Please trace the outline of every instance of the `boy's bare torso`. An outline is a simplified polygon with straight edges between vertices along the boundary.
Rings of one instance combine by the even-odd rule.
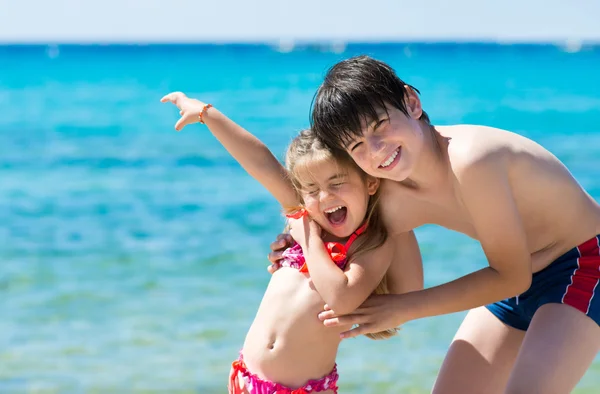
[[[441,177],[434,187],[414,187],[389,180],[382,181],[382,208],[391,231],[396,233],[412,230],[424,224],[437,224],[478,239],[470,213],[463,202],[460,179],[462,171],[478,162],[492,162],[497,171],[507,173],[510,191],[520,217],[531,255],[533,272],[539,271],[568,250],[600,233],[600,206],[585,192],[566,168],[556,157],[536,143],[521,136],[507,131],[482,126],[458,125],[435,128],[447,142],[446,146],[442,145],[442,154],[449,164],[448,172]],[[490,210],[494,210],[494,201],[490,201]],[[492,172],[489,180],[494,181]]]

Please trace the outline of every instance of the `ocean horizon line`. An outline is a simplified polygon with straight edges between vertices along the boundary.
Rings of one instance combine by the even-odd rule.
[[[529,42],[521,41],[452,41],[448,40],[430,41],[425,40],[415,41],[352,41],[330,40],[280,40],[268,41],[259,41],[134,41],[59,41],[6,42],[0,41],[0,49],[7,50],[35,50],[40,49],[44,50],[55,51],[59,49],[125,49],[129,50],[162,49],[223,48],[252,48],[273,50],[277,52],[286,53],[298,51],[308,51],[342,53],[362,48],[379,49],[398,47],[411,47],[415,49],[421,48],[425,49],[478,48],[498,49],[507,47],[529,49],[537,48],[542,49],[556,48],[564,52],[575,53],[582,51],[593,51],[600,50],[600,42],[571,40],[561,41],[533,41]]]
[[[0,46],[49,46],[53,45],[68,46],[221,46],[225,45],[236,46],[258,46],[291,45],[305,46],[316,45],[404,45],[480,45],[501,46],[506,45],[529,46],[554,46],[579,45],[587,47],[600,45],[600,38],[590,39],[565,38],[559,39],[488,39],[484,38],[478,39],[459,38],[419,39],[395,39],[391,38],[373,39],[337,39],[333,38],[313,39],[276,38],[270,39],[224,39],[202,40],[121,39],[103,40],[99,39],[87,40],[70,39],[56,40],[12,40],[0,38]]]

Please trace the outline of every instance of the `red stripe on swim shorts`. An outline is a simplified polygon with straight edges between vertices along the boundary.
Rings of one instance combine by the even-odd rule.
[[[578,267],[576,268],[571,276],[571,282],[568,286],[563,297],[562,302],[571,306],[587,314],[597,286],[600,279],[600,247],[598,237],[595,237],[587,241],[577,247],[580,256],[577,260]]]

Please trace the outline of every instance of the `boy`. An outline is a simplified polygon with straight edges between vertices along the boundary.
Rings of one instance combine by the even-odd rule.
[[[439,286],[398,295],[373,296],[354,312],[342,317],[329,309],[318,316],[329,326],[352,323],[356,327],[343,336],[349,337],[396,327],[410,320],[466,310],[470,310],[454,338],[433,389],[433,393],[569,393],[590,366],[600,347],[600,297],[594,297],[600,274],[600,207],[581,187],[558,159],[535,142],[507,131],[482,126],[464,125],[433,127],[423,110],[416,89],[404,83],[387,64],[362,55],[343,61],[330,69],[316,95],[312,115],[313,128],[330,148],[345,150],[366,173],[382,179],[381,204],[390,234],[406,234],[423,224],[432,223],[463,233],[480,241],[489,263],[488,267]]]

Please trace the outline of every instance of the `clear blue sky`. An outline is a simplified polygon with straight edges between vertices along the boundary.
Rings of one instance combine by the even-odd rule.
[[[0,0],[0,42],[198,42],[298,40],[389,41],[561,41],[567,40],[600,42],[600,0],[402,0],[235,0]]]

